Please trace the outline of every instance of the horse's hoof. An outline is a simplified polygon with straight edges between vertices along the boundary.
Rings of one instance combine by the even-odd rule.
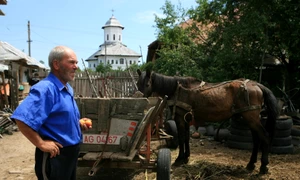
[[[246,170],[247,169],[249,171],[253,171],[255,169],[255,165],[253,164],[249,164],[251,163],[247,164]]]
[[[187,164],[189,162],[189,158],[185,158],[183,162],[185,164]]]
[[[267,174],[268,172],[268,168],[264,166],[262,166],[261,165],[259,174]]]
[[[180,159],[179,161],[177,158],[173,164],[173,166],[179,166],[185,164],[184,161],[185,160]]]

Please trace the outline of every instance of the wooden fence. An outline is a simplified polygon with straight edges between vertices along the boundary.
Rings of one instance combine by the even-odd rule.
[[[69,82],[72,87],[73,87],[75,96],[90,97],[129,97],[133,95],[135,91],[135,84],[139,75],[135,72],[132,72],[132,78],[129,72],[112,72],[104,74],[102,73],[89,73],[89,77],[86,72],[76,73],[75,81]],[[95,90],[94,92],[93,87]]]

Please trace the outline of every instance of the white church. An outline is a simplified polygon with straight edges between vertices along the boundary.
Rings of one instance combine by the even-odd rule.
[[[129,67],[133,64],[137,64],[139,63],[139,59],[141,55],[130,49],[125,45],[122,42],[123,37],[122,35],[122,31],[124,28],[116,18],[115,18],[113,14],[112,16],[106,23],[102,28],[104,31],[104,43],[99,46],[99,50],[98,50],[92,55],[87,59],[85,60],[88,64],[88,68],[93,70],[95,71],[97,66],[102,63],[106,66],[107,64],[111,64],[112,68],[112,69],[116,70],[117,69],[121,69],[123,70]]]

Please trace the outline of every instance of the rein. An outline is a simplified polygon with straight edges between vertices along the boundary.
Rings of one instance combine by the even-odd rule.
[[[204,88],[202,87],[206,84],[203,80],[198,87],[191,88],[191,90],[195,90],[194,89],[198,90],[203,91],[214,88],[221,86],[225,84],[230,83],[233,81],[231,80],[232,81],[227,81],[217,84],[216,85]]]
[[[100,155],[98,156],[96,161],[94,163],[88,174],[90,176],[94,176],[96,172],[97,172],[100,167],[98,167],[98,165],[101,161],[103,157],[104,153],[106,149],[109,138],[110,132],[111,122],[111,118],[109,118],[109,121],[107,133],[105,142],[103,146],[103,148]],[[112,116],[115,112],[115,107],[116,107],[114,104],[113,109],[110,115]]]

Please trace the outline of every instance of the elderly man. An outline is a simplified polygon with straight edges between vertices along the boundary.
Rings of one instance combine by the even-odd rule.
[[[80,115],[78,108],[73,95],[74,93],[72,88],[68,82],[74,80],[76,71],[78,68],[78,61],[75,52],[70,48],[63,46],[57,46],[51,50],[48,58],[51,71],[47,77],[36,84],[32,87],[29,94],[13,113],[12,117],[16,122],[20,130],[31,143],[36,146],[35,159],[35,171],[38,179],[49,179],[76,180],[76,173],[77,161],[79,150],[79,145],[82,140],[82,130],[86,130],[91,127],[79,123]]]

